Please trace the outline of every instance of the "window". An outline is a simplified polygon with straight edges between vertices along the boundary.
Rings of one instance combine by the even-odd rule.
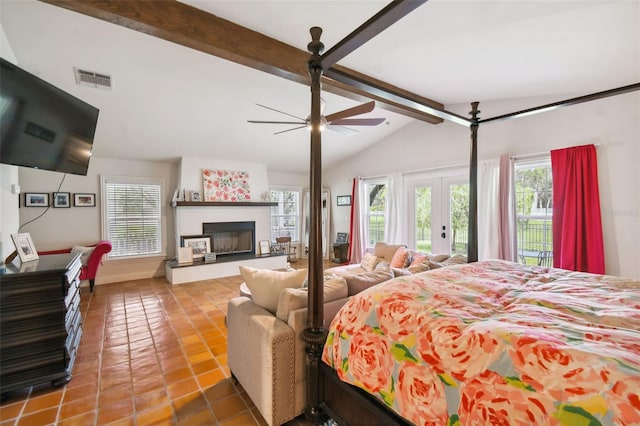
[[[112,244],[112,250],[108,257],[134,257],[154,255],[163,255],[161,209],[162,190],[163,184],[161,180],[140,178],[102,176],[103,238],[108,239]]]
[[[385,241],[385,218],[386,196],[387,188],[384,182],[380,181],[367,181],[364,185],[364,193],[365,195],[363,199],[364,203],[365,233],[367,236],[367,247],[373,247],[377,241]]]
[[[522,263],[545,266],[552,266],[553,253],[552,230],[552,180],[550,159],[548,157],[542,160],[515,162],[516,186],[517,251],[519,259]]]
[[[280,237],[287,236],[291,237],[292,241],[299,241],[300,237],[300,191],[296,190],[280,190],[272,189],[270,192],[272,202],[277,202],[279,205],[271,207],[271,241],[275,241],[276,237]]]

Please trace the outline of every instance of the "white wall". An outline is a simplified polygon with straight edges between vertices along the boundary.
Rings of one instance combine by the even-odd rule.
[[[568,107],[527,117],[480,125],[478,143],[480,160],[496,158],[503,153],[515,155],[546,152],[555,149],[592,143],[598,144],[599,174],[607,273],[640,278],[640,174],[637,167],[640,162],[640,94],[636,92]],[[332,187],[332,194],[349,193],[352,179],[356,176],[374,176],[405,171],[426,170],[449,165],[468,164],[469,148],[469,129],[447,122],[437,125],[415,122],[397,132],[384,141],[325,172],[324,183]],[[489,117],[547,103],[550,99],[530,99],[480,104],[481,117]],[[348,232],[347,209],[334,208],[332,236],[337,232]],[[453,112],[466,115],[470,108],[467,104],[450,107]]]
[[[3,224],[0,228],[0,264],[3,263],[5,258],[14,251],[14,246],[10,235],[17,232],[19,227],[19,216],[18,199],[19,195],[12,193],[12,185],[18,185],[18,167],[9,165],[0,164],[0,224]],[[11,62],[17,64],[16,58],[3,29],[0,24],[0,56],[6,60]]]
[[[180,189],[184,189],[188,194],[192,191],[199,191],[202,195],[203,191],[203,178],[202,173],[203,169],[214,169],[234,171],[246,171],[249,175],[249,186],[251,201],[262,201],[261,196],[269,190],[269,181],[266,166],[262,164],[248,162],[228,160],[224,160],[212,158],[204,158],[182,157],[180,163],[180,174],[178,182]]]

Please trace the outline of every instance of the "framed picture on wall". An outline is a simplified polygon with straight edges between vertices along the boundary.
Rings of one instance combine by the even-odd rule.
[[[94,193],[74,193],[74,207],[96,207],[95,195]]]
[[[337,196],[337,205],[340,206],[350,206],[351,204],[351,195],[343,195],[341,196]]]
[[[49,193],[25,193],[25,201],[24,203],[26,207],[49,207]]]
[[[70,208],[71,206],[70,193],[68,192],[54,192],[53,195],[53,207],[56,208]]]

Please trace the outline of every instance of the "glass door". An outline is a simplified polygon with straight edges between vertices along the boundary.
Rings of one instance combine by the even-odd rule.
[[[425,178],[416,180],[407,185],[409,210],[412,215],[410,219],[409,239],[417,250],[432,253],[467,254],[468,198],[468,185],[461,176],[441,178]]]

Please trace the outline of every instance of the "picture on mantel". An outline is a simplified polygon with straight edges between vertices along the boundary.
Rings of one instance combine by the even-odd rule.
[[[225,170],[203,169],[204,202],[215,201],[227,201],[231,202],[250,201],[249,173],[244,171],[231,171]]]

